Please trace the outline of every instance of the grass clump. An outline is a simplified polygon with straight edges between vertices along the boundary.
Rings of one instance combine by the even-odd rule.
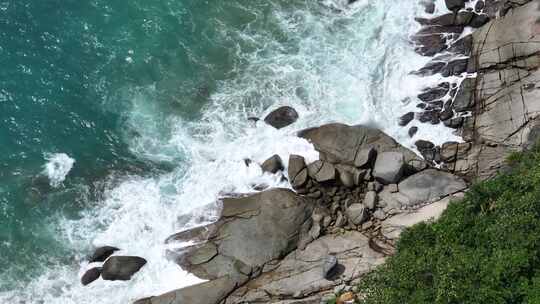
[[[452,203],[439,220],[433,223],[423,223],[406,230],[397,244],[397,253],[382,266],[368,276],[359,287],[364,296],[363,304],[412,304],[433,303],[440,304],[487,303],[491,304],[504,303],[540,303],[540,151],[538,147],[526,153],[513,154],[510,160],[512,171],[488,181],[476,184],[461,202]]]

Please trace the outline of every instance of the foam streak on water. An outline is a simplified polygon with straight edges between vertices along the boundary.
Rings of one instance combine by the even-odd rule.
[[[319,157],[310,144],[294,135],[297,130],[330,122],[363,123],[378,127],[410,146],[406,129],[397,127],[397,118],[414,108],[416,102],[407,100],[416,96],[421,89],[438,79],[425,80],[411,76],[409,72],[420,67],[429,60],[414,53],[407,36],[417,29],[412,17],[421,9],[414,1],[376,0],[359,0],[347,8],[342,1],[312,1],[305,9],[277,10],[271,12],[271,18],[261,16],[238,32],[223,27],[224,34],[249,46],[248,50],[239,47],[237,70],[232,78],[220,82],[199,122],[189,123],[173,116],[164,119],[159,110],[146,106],[152,101],[134,97],[132,112],[127,122],[140,136],[131,141],[132,150],[143,158],[163,160],[176,153],[187,155],[188,161],[171,173],[152,178],[130,177],[119,185],[111,186],[97,207],[86,212],[80,221],[59,220],[59,236],[74,248],[86,248],[87,244],[116,246],[123,249],[116,254],[139,255],[150,261],[130,282],[97,282],[83,288],[77,280],[87,266],[79,255],[71,265],[56,266],[21,290],[0,294],[0,302],[16,302],[58,304],[127,303],[137,298],[153,295],[198,282],[196,278],[185,273],[165,257],[164,238],[189,226],[215,220],[218,196],[228,192],[253,192],[252,187],[257,184],[288,187],[280,176],[263,175],[258,164],[273,154],[278,154],[286,161],[291,153],[304,155],[311,162]],[[263,116],[279,105],[292,105],[300,113],[300,120],[287,128],[276,130],[260,122],[254,125],[246,119],[250,116]],[[437,143],[454,138],[449,130],[441,126],[420,127],[421,136]],[[259,24],[264,18],[285,36],[272,34]],[[190,221],[178,220],[185,214],[190,214]],[[253,164],[246,167],[244,159],[253,159]],[[166,133],[160,128],[163,124],[169,128]]]

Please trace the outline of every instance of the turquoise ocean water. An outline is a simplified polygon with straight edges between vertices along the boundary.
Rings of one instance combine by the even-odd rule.
[[[422,86],[408,73],[428,60],[415,55],[406,37],[416,28],[412,17],[421,10],[414,1],[360,0],[349,6],[341,0],[43,0],[0,0],[0,303],[127,303],[136,298],[170,290],[198,281],[166,259],[163,240],[173,232],[213,219],[218,193],[235,191],[250,192],[254,183],[263,182],[273,186],[286,186],[278,176],[263,176],[258,168],[244,166],[245,157],[258,162],[277,152],[286,160],[290,153],[299,153],[313,159],[318,157],[309,144],[294,137],[294,130],[331,121],[374,124],[406,142],[406,130],[399,130],[394,121],[411,107],[403,102]],[[130,282],[98,282],[83,288],[77,281],[87,267],[85,256],[98,245],[114,245],[123,249],[122,253],[146,257],[150,263]],[[246,120],[250,116],[262,116],[278,105],[293,105],[302,115],[297,125],[278,131]],[[450,132],[439,130],[443,138]]]

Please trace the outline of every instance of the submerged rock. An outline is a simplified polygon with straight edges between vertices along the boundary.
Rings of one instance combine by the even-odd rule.
[[[283,128],[295,122],[299,117],[298,113],[294,108],[287,106],[283,106],[273,111],[265,117],[264,121],[268,124],[278,129]]]
[[[96,249],[92,255],[89,260],[89,262],[103,262],[115,252],[120,250],[121,249],[115,247],[109,246],[104,246]]]
[[[135,256],[113,256],[106,260],[103,266],[102,273],[102,278],[105,280],[130,280],[132,276],[140,270],[147,262],[144,258],[139,257]]]

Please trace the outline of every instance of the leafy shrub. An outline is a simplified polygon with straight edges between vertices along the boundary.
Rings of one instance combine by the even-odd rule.
[[[461,202],[453,202],[437,222],[417,225],[405,231],[397,245],[397,254],[388,259],[387,263],[368,276],[359,287],[366,297],[362,303],[369,304],[382,303],[387,304],[398,303],[402,304],[441,303],[455,304],[470,303],[540,303],[540,149],[536,148],[530,152],[512,155],[511,164],[513,168],[511,172],[475,185]]]

